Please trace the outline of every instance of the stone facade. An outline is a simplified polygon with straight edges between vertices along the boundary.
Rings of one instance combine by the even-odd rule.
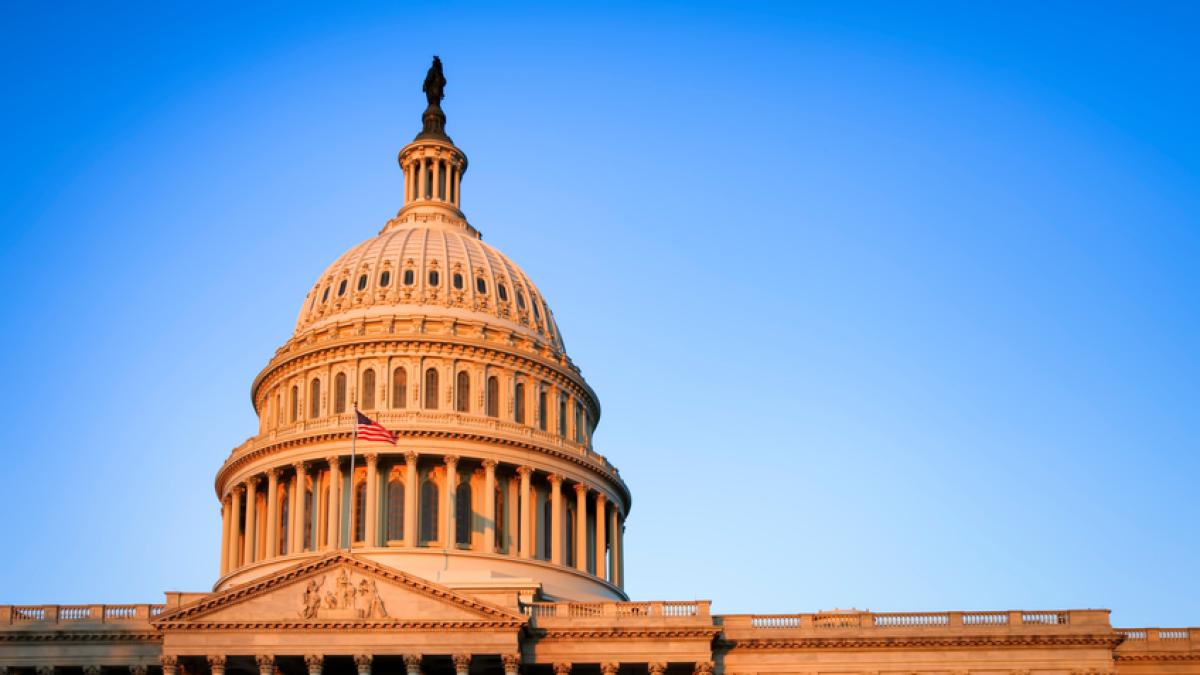
[[[438,98],[424,113],[425,130],[399,153],[406,203],[378,234],[342,255],[317,279],[303,303],[294,333],[253,382],[251,394],[260,422],[257,434],[232,451],[215,478],[223,530],[219,573],[211,593],[168,593],[165,604],[0,607],[0,675],[320,675],[421,674],[648,675],[787,673],[819,675],[1101,675],[1200,674],[1200,629],[1114,629],[1106,610],[964,611],[900,614],[840,611],[785,615],[713,615],[707,601],[629,601],[624,591],[623,533],[633,498],[617,470],[591,443],[601,405],[566,353],[561,335],[539,290],[517,265],[483,241],[459,209],[467,159],[446,135]],[[356,409],[390,430],[395,441],[358,439]]]

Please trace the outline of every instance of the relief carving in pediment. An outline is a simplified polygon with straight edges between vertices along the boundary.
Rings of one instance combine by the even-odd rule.
[[[300,617],[307,619],[378,619],[389,618],[375,579],[360,575],[351,575],[347,569],[343,567],[336,574],[335,580],[326,588],[326,582],[330,575],[326,574],[318,578],[310,579],[304,590],[300,599]]]

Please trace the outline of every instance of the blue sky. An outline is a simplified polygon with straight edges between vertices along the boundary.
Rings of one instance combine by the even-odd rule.
[[[1110,607],[1117,625],[1199,625],[1200,361],[1200,47],[1191,3],[909,3],[514,5],[424,3],[306,7],[295,3],[7,6],[1,27],[0,273],[8,293],[1,344],[6,555],[0,561],[0,603],[157,601],[164,590],[207,590],[216,576],[220,521],[212,476],[229,450],[255,431],[249,382],[291,332],[302,298],[320,271],[345,249],[374,234],[402,203],[396,153],[419,129],[422,77],[433,52],[446,61],[448,130],[471,159],[462,206],[484,237],[523,265],[551,301],[571,353],[605,406],[595,443],[620,467],[635,496],[627,533],[628,591],[638,599],[712,598],[717,612],[799,612],[850,606],[880,611]]]

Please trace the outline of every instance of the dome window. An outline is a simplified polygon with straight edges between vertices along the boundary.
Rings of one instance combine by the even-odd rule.
[[[464,280],[463,275],[459,273],[455,273],[452,278],[454,288],[458,290],[463,289],[464,284]]]
[[[381,287],[387,287],[390,283],[390,271],[383,271],[380,276],[379,285]]]
[[[535,319],[540,319],[539,304],[536,298],[532,298],[532,306],[533,312]]]
[[[338,295],[339,297],[345,294],[346,289],[347,285],[347,280],[343,279],[340,283],[338,289]]]
[[[359,291],[365,290],[368,281],[368,277],[366,274],[363,274],[358,278],[357,289]]]
[[[322,295],[322,299],[321,302],[324,303],[328,300],[330,290],[330,286],[326,286]]]
[[[438,270],[430,270],[428,274],[428,284],[431,286],[438,286],[440,282],[440,276]]]
[[[522,292],[518,291],[516,295],[517,306],[520,310],[524,310],[526,307],[525,299]]]
[[[477,277],[476,282],[476,288],[478,293],[483,294],[487,293],[487,285],[485,279],[482,277]]]
[[[412,286],[415,282],[415,276],[413,270],[407,268],[404,272],[403,281],[404,285],[408,286]]]
[[[508,295],[506,286],[503,284],[498,284],[497,289],[499,299],[504,302],[508,302]]]

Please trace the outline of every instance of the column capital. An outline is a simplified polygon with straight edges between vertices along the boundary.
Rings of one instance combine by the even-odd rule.
[[[247,479],[248,484],[256,489],[261,484],[262,480],[262,476],[259,474],[255,474]]]
[[[447,467],[455,467],[459,461],[459,457],[455,455],[445,455],[444,458],[444,462]]]
[[[521,664],[522,659],[520,653],[515,653],[513,654],[505,654],[501,655],[503,668],[506,673],[515,673]]]
[[[340,456],[336,455],[331,456],[327,456],[325,461],[331,466],[329,467],[340,466]]]
[[[662,675],[665,671],[668,665],[664,662],[652,662],[647,664],[648,672],[652,675]]]
[[[405,463],[416,463],[419,457],[418,453],[414,451],[409,451],[404,453]]]
[[[603,662],[600,667],[602,675],[616,675],[620,667],[620,662]]]
[[[320,654],[309,654],[304,656],[304,661],[309,670],[323,666],[324,656]]]
[[[373,662],[373,656],[370,654],[356,654],[353,658],[356,666],[361,669],[366,668],[370,668]]]
[[[413,654],[403,654],[402,659],[406,667],[411,668],[420,668],[422,661],[422,654]]]
[[[569,662],[555,662],[553,665],[553,670],[556,675],[570,675],[573,663]]]
[[[715,664],[711,661],[701,661],[694,664],[694,675],[711,675]]]
[[[482,461],[482,465],[485,470],[494,470],[498,464],[497,460],[491,459],[485,459]]]
[[[532,468],[528,466],[523,465],[516,468],[516,473],[522,477],[528,476],[533,472]]]
[[[575,483],[573,487],[577,495],[585,496],[588,491],[588,486],[582,483]]]
[[[561,485],[563,481],[563,477],[557,474],[552,474],[547,475],[547,480],[553,485]]]
[[[226,655],[222,654],[211,654],[206,656],[206,658],[211,668],[224,668],[226,665]]]
[[[263,654],[255,655],[255,661],[260,670],[269,667],[273,668],[275,664],[275,658],[273,655]]]
[[[94,664],[89,664],[82,666],[82,670],[85,675],[99,675],[101,671],[101,666]]]
[[[596,494],[595,500],[598,505],[604,505],[607,501],[607,497],[603,492],[598,490]]]
[[[231,495],[239,497],[243,496],[246,491],[246,485],[243,483],[239,483],[231,488]]]
[[[148,671],[148,667],[144,664],[134,664],[129,667],[131,675],[146,675]]]
[[[377,453],[369,453],[364,455],[366,462],[368,466],[374,465],[378,462],[378,457]]]
[[[41,665],[36,667],[35,672],[39,675],[54,675],[54,666]],[[170,667],[174,668],[174,664]]]
[[[173,668],[178,665],[178,657],[174,655],[165,655],[165,654],[160,657],[160,662],[163,667],[168,667]]]
[[[463,671],[469,669],[472,659],[472,655],[468,653],[457,653],[452,655],[452,660],[457,670]]]
[[[283,474],[285,469],[284,467],[274,467],[269,470],[269,477],[276,479],[280,478]]]

